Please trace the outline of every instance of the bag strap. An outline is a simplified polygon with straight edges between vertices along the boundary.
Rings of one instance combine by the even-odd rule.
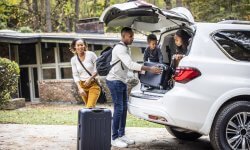
[[[89,75],[89,76],[93,76],[92,75],[83,64],[80,59],[78,55],[77,54],[77,58],[81,65],[84,69]],[[97,80],[96,79],[95,77],[94,80],[97,84],[100,88],[101,86]]]
[[[111,65],[111,68],[121,61],[122,60],[118,60],[118,61]]]
[[[77,54],[77,58],[81,65],[87,73],[91,76],[93,75],[86,69],[86,68],[81,61],[78,55]]]

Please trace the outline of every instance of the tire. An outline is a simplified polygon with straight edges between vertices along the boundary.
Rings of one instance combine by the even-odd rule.
[[[250,148],[250,102],[248,101],[238,101],[229,104],[223,107],[216,116],[213,123],[210,133],[210,140],[212,145],[214,149],[219,150],[230,150],[242,149],[249,150]],[[236,140],[231,140],[234,139]]]
[[[170,134],[178,139],[186,141],[194,141],[201,137],[202,135],[196,132],[191,131],[178,128],[170,126],[165,126],[167,130]]]

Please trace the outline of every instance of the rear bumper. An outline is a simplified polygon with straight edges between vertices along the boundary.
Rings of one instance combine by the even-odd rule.
[[[164,94],[156,94],[161,96],[157,99],[150,99],[145,97],[138,97],[132,95],[137,92],[138,93],[142,91],[138,90],[133,90],[130,97],[128,104],[128,109],[130,113],[140,118],[153,122],[161,124],[174,126],[190,130],[204,134],[208,134],[200,131],[200,130],[204,124],[207,114],[208,109],[210,106],[209,102],[209,97],[199,94],[193,92],[183,87],[176,87],[168,91]],[[163,117],[168,121],[156,120],[152,120],[148,115]],[[152,93],[146,92],[151,95]]]
[[[160,104],[162,102],[159,100],[150,100],[134,97],[130,97],[130,101],[128,103],[128,111],[133,115],[139,118],[143,119],[156,123],[166,125],[172,125],[176,124],[174,122],[166,112],[165,108],[160,106],[164,106]],[[156,120],[149,118],[149,116],[156,116],[160,118]],[[156,105],[154,104],[159,103]],[[142,102],[143,100],[143,104]]]

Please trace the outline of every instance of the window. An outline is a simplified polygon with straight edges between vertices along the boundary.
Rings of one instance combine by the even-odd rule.
[[[43,70],[43,79],[56,79],[56,70],[57,69],[53,68],[46,69],[48,68],[44,69]]]
[[[7,43],[0,43],[0,57],[7,58],[9,59],[10,54],[9,53],[9,44]]]
[[[101,45],[94,45],[94,51],[102,50],[103,48],[103,46]]]
[[[64,79],[72,79],[73,78],[72,75],[72,71],[71,67],[67,68],[61,68],[61,78]]]
[[[15,53],[17,50],[18,46],[14,44],[10,44],[11,60],[15,61],[16,59]]]
[[[56,46],[56,44],[54,43],[41,43],[41,48],[42,58],[42,62],[43,64],[50,63],[55,63],[55,54],[54,49]]]
[[[88,48],[86,48],[90,51],[93,51],[93,46],[91,44],[87,44]]]
[[[15,52],[17,49],[17,45],[6,43],[0,43],[0,57],[11,59],[13,61],[17,60],[16,59],[15,56]]]
[[[60,62],[70,62],[71,58],[72,56],[73,58],[73,53],[71,52],[69,48],[69,44],[61,43],[59,44],[60,58]]]
[[[35,92],[35,97],[38,98],[39,96],[38,83],[38,75],[37,68],[33,68],[34,84]]]
[[[250,31],[219,31],[221,32],[217,32],[214,36],[214,38],[225,51],[232,57],[238,60],[245,61],[250,61]]]
[[[36,64],[36,51],[35,44],[20,44],[22,45],[18,45],[19,59],[19,64],[21,65]]]

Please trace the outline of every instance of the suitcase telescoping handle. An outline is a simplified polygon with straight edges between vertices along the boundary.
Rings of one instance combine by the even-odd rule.
[[[93,110],[91,111],[95,113],[100,113],[104,112],[104,109],[106,108],[89,108]]]

